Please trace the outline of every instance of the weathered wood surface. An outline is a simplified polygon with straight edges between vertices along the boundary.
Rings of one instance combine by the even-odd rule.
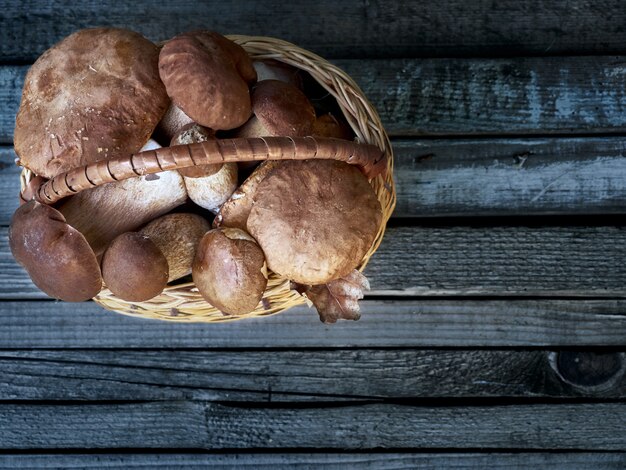
[[[42,301],[1,302],[3,324],[0,330],[0,349],[85,348],[204,348],[257,348],[442,347],[511,347],[612,346],[623,349],[626,344],[626,300],[480,300],[472,301],[432,300],[412,301],[399,299],[392,302],[362,301],[362,319],[356,322],[340,322],[334,325],[322,325],[315,310],[299,307],[272,317],[251,319],[221,324],[180,324],[133,318],[104,310],[92,302],[77,304]]]
[[[461,0],[450,0],[426,3],[416,0],[404,2],[354,1],[337,1],[298,2],[297,6],[285,8],[285,4],[276,0],[223,2],[141,2],[142,8],[111,1],[85,1],[78,7],[59,0],[44,2],[18,2],[3,0],[0,4],[0,61],[31,61],[47,47],[79,28],[107,25],[132,28],[155,40],[164,40],[182,31],[207,28],[230,34],[268,35],[289,40],[323,55],[350,57],[449,55],[475,55],[619,53],[626,42],[625,17],[622,3],[616,0],[535,3],[506,0],[494,4],[487,0],[481,0],[469,3]]]
[[[626,140],[622,137],[599,138],[486,139],[405,140],[393,141],[396,174],[397,205],[393,217],[526,215],[545,214],[596,214],[623,213],[626,209]]]
[[[514,449],[623,450],[626,445],[626,435],[623,431],[626,403],[497,405],[491,406],[419,406],[394,404],[326,405],[297,407],[231,406],[195,401],[57,405],[0,404],[0,449],[145,448],[275,449],[280,448],[371,449],[376,447],[395,449],[437,449],[453,447],[457,449]]]
[[[292,469],[311,470],[315,469],[332,470],[413,470],[417,468],[422,470],[457,469],[467,470],[491,468],[496,464],[498,469],[512,470],[548,468],[555,470],[622,470],[626,465],[626,453],[621,452],[521,453],[392,453],[291,453],[281,454],[267,453],[217,454],[190,453],[98,454],[16,454],[0,455],[0,469],[59,469],[82,469],[101,468],[127,470],[175,469],[202,470],[209,468],[213,470],[235,469],[272,470],[287,470]]]
[[[345,400],[375,400],[389,398],[507,397],[511,398],[570,397],[589,396],[626,398],[625,360],[623,354],[612,352],[595,355],[595,368],[607,363],[606,374],[597,376],[592,388],[574,387],[560,379],[550,365],[549,356],[560,353],[544,351],[470,350],[416,350],[335,349],[329,350],[249,351],[215,351],[146,350],[0,351],[0,400],[84,400],[89,401],[134,400],[186,400],[276,402],[329,402]],[[568,379],[576,375],[569,366],[566,372]]]
[[[502,296],[506,295],[527,296],[567,296],[626,297],[626,230],[620,227],[456,227],[413,226],[389,228],[379,250],[372,258],[365,272],[370,280],[372,288],[371,295],[455,296],[459,295]],[[0,299],[42,299],[47,297],[33,285],[26,273],[13,259],[8,247],[7,228],[0,228]]]
[[[596,138],[486,139],[395,140],[393,144],[395,155],[395,174],[398,203],[393,216],[397,218],[451,216],[475,216],[549,214],[606,214],[621,213],[626,210],[626,142],[621,136]],[[0,225],[7,225],[16,206],[19,189],[19,168],[12,163],[16,156],[10,147],[0,147]]]
[[[443,59],[339,60],[335,62],[353,77],[377,109],[389,134],[395,136],[438,135],[453,135],[577,133],[626,132],[626,57],[622,56],[596,57],[483,59]],[[0,84],[4,90],[0,96],[0,143],[10,144],[26,66],[6,66],[0,68]]]

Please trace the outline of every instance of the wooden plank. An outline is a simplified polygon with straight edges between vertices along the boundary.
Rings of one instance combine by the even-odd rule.
[[[395,157],[397,204],[394,217],[474,216],[560,214],[596,214],[623,213],[626,206],[626,146],[622,137],[616,138],[480,139],[397,140],[393,142]]]
[[[622,470],[626,465],[626,452],[528,453],[370,453],[256,453],[228,454],[183,453],[143,454],[138,453],[112,454],[9,454],[0,456],[0,469],[47,469],[70,468],[145,469],[175,468],[220,470],[250,468],[256,470],[320,469],[329,470],[407,470],[417,468],[424,470],[446,469],[479,470],[493,468],[517,470],[524,469],[550,468],[554,470]]]
[[[605,214],[622,213],[626,205],[626,164],[624,139],[620,137],[585,138],[505,139],[479,139],[394,140],[395,162],[395,174],[398,202],[393,217],[475,216],[549,214]],[[0,147],[0,225],[7,225],[17,205],[17,194],[19,190],[19,168],[10,163],[16,156],[10,147]]]
[[[379,250],[372,258],[365,272],[370,280],[372,288],[371,295],[458,296],[533,296],[626,297],[626,232],[620,227],[447,227],[415,226],[389,228]],[[0,299],[40,299],[47,298],[31,282],[26,273],[13,259],[8,247],[7,228],[0,228]]]
[[[623,348],[626,343],[626,302],[622,300],[543,300],[461,301],[443,300],[399,301],[392,302],[362,301],[362,318],[356,322],[342,322],[332,325],[321,324],[314,310],[299,307],[272,317],[250,319],[220,324],[183,324],[133,318],[105,311],[92,302],[77,304],[41,301],[21,302],[0,302],[3,326],[0,330],[0,349],[85,348],[201,348],[205,349],[220,348],[429,347],[504,347],[613,346]]]
[[[626,57],[579,57],[484,59],[452,59],[340,60],[335,62],[354,78],[377,109],[388,132],[394,136],[491,134],[603,133],[626,132]],[[0,97],[0,143],[10,143],[21,90],[22,77],[26,71],[26,66],[10,66],[0,68],[0,82],[7,88]]]
[[[0,370],[2,374],[0,400],[85,400],[89,401],[134,400],[184,400],[281,402],[308,401],[367,400],[388,398],[495,397],[571,397],[599,395],[603,397],[626,398],[623,357],[613,352],[596,355],[596,365],[609,364],[612,360],[616,366],[602,374],[585,371],[579,375],[579,382],[591,382],[596,387],[585,392],[570,386],[557,378],[550,364],[547,351],[459,350],[418,350],[335,349],[331,350],[245,351],[114,350],[0,351]],[[594,393],[600,385],[605,385],[600,392]]]
[[[622,433],[626,409],[626,403],[564,404],[553,405],[457,406],[439,407],[379,404],[336,406],[276,407],[243,407],[188,401],[85,405],[0,405],[0,449],[139,448],[273,449],[282,448],[364,449],[375,448],[443,449],[447,448],[609,450],[623,450],[626,445],[626,434]]]
[[[592,53],[596,54],[619,53],[626,39],[622,4],[617,0],[558,2],[535,4],[505,0],[494,6],[489,0],[480,0],[470,3],[459,0],[449,0],[424,4],[416,0],[394,3],[320,0],[314,3],[299,3],[297,7],[287,7],[277,0],[221,2],[177,2],[173,4],[150,2],[136,6],[124,5],[111,1],[87,1],[75,8],[59,0],[30,2],[27,9],[17,3],[4,0],[0,4],[3,13],[0,31],[0,57],[4,60],[32,60],[46,48],[74,30],[85,27],[111,25],[132,28],[155,40],[166,39],[182,31],[207,28],[233,34],[269,35],[292,41],[323,55],[348,57],[454,55],[484,55]]]

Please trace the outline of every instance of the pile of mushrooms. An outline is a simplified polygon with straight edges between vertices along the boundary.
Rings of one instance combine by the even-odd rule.
[[[14,145],[20,164],[37,175],[21,193],[22,203],[13,216],[9,233],[10,247],[16,260],[24,267],[37,287],[52,297],[67,301],[84,301],[97,295],[105,285],[118,297],[130,302],[150,301],[169,284],[192,279],[205,300],[225,314],[240,315],[257,309],[266,289],[269,270],[302,286],[322,285],[349,275],[359,264],[374,241],[382,221],[381,206],[367,178],[358,167],[334,160],[244,162],[204,165],[143,175],[82,191],[49,206],[35,198],[38,185],[69,170],[150,149],[202,143],[225,137],[317,136],[351,140],[355,137],[336,109],[311,104],[300,70],[274,61],[253,61],[242,47],[214,32],[202,31],[180,34],[159,47],[135,32],[111,28],[79,30],[44,53],[28,71],[16,123]],[[98,181],[99,174],[86,174],[88,181]]]

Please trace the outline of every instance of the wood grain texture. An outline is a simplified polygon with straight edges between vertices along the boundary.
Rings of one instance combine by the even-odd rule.
[[[272,317],[251,319],[223,324],[183,324],[133,318],[106,311],[91,302],[79,304],[42,301],[20,302],[0,302],[3,326],[0,330],[0,349],[85,348],[204,348],[241,348],[460,347],[507,347],[612,346],[623,348],[626,343],[626,302],[622,300],[545,300],[459,301],[445,300],[403,301],[399,299],[393,302],[363,301],[362,318],[356,322],[340,322],[334,325],[323,325],[314,310],[302,306]]]
[[[398,201],[393,218],[456,216],[509,216],[539,214],[608,214],[623,213],[626,208],[626,146],[622,137],[498,139],[442,139],[394,140],[396,186]],[[19,189],[19,168],[12,164],[15,154],[9,147],[0,147],[0,225],[8,225],[10,218],[18,203],[17,196]]]
[[[208,468],[215,470],[240,469],[269,470],[286,470],[290,469],[307,470],[317,469],[332,470],[411,470],[417,468],[424,470],[448,469],[477,470],[492,468],[497,462],[497,468],[505,470],[548,468],[555,470],[621,470],[626,466],[626,453],[621,452],[529,453],[406,453],[279,453],[206,454],[202,453],[108,454],[18,454],[0,455],[0,469],[85,469],[97,468],[145,470],[160,469],[172,469],[204,470]]]
[[[397,198],[397,205],[393,217],[473,216],[559,214],[596,214],[623,213],[626,209],[626,143],[622,137],[600,138],[493,139],[397,140],[393,142]]]
[[[626,58],[622,56],[603,57],[564,57],[496,59],[446,59],[340,60],[334,62],[353,77],[379,112],[386,130],[393,136],[450,135],[521,134],[626,132]],[[0,143],[9,144],[12,140],[14,121],[19,105],[23,77],[27,70],[27,66],[6,66],[0,68],[0,81],[6,88],[0,96]]]
[[[456,350],[414,350],[334,349],[330,350],[251,351],[198,351],[146,350],[0,351],[0,372],[3,378],[0,387],[0,400],[81,400],[94,401],[127,400],[183,400],[285,402],[311,401],[316,403],[346,400],[374,400],[388,398],[497,397],[522,398],[596,396],[626,399],[626,380],[621,372],[616,382],[609,385],[611,377],[602,377],[607,388],[596,393],[573,388],[559,379],[550,367],[548,351]]]
[[[567,296],[626,297],[626,232],[622,227],[456,227],[413,226],[389,228],[378,251],[371,259],[365,272],[372,285],[371,295],[457,296]],[[0,299],[43,299],[48,298],[34,286],[25,272],[14,260],[8,247],[7,228],[0,228]]]
[[[566,404],[551,405],[461,406],[438,407],[380,404],[291,407],[264,407],[228,406],[211,403],[180,401],[111,404],[63,405],[0,405],[0,449],[141,448],[269,449],[286,448],[360,449],[377,448],[404,449],[424,449],[455,448],[514,449],[623,450],[626,445],[626,436],[623,432],[626,403]]]
[[[557,2],[539,5],[508,0],[494,4],[487,0],[480,0],[470,3],[459,0],[426,3],[415,0],[397,3],[370,1],[365,2],[351,1],[337,2],[326,0],[313,3],[303,2],[290,6],[276,0],[221,2],[216,1],[200,2],[181,1],[174,4],[151,1],[140,2],[139,6],[121,5],[110,0],[101,2],[91,0],[82,3],[80,8],[64,1],[14,2],[5,0],[0,3],[0,60],[31,60],[61,38],[79,28],[108,25],[133,28],[153,40],[162,40],[187,30],[207,28],[230,34],[268,35],[289,40],[323,55],[348,57],[453,55],[475,55],[617,53],[626,41],[625,20],[622,4],[617,0]]]

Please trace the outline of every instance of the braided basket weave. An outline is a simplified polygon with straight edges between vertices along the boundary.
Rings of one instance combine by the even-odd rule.
[[[375,145],[387,156],[387,169],[372,180],[371,184],[382,206],[383,217],[381,226],[374,242],[358,268],[362,270],[382,240],[387,222],[395,206],[396,198],[393,177],[393,161],[391,145],[377,113],[359,88],[347,74],[318,56],[285,41],[266,37],[228,36],[228,38],[241,45],[253,59],[273,59],[293,66],[306,72],[335,98],[356,137],[357,142]],[[268,284],[262,301],[253,312],[243,315],[226,315],[208,304],[199,293],[192,282],[184,283],[166,287],[162,294],[146,302],[130,302],[119,299],[105,287],[93,300],[110,311],[133,316],[171,321],[190,322],[220,322],[276,314],[306,302],[306,298],[290,288],[290,281],[270,272]],[[22,191],[35,175],[25,168],[21,175]]]

